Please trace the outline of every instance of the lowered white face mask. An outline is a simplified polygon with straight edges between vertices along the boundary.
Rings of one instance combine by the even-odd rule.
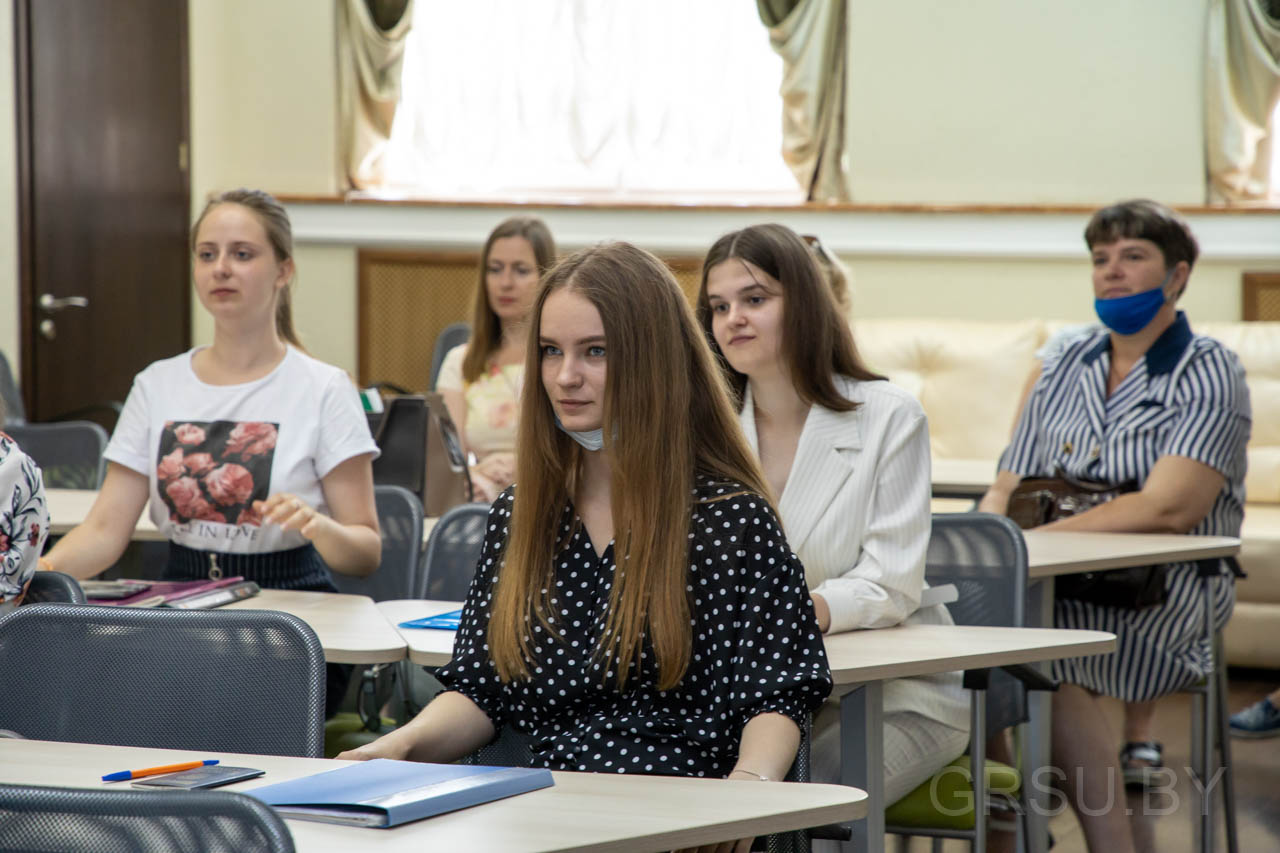
[[[566,429],[557,415],[555,419],[557,427],[568,435],[586,450],[594,452],[600,451],[603,446],[603,428],[586,431],[574,431]]]

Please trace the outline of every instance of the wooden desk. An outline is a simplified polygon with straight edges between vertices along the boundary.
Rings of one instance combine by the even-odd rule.
[[[292,820],[286,821],[299,852],[464,850],[533,853],[537,851],[599,851],[648,853],[861,818],[866,812],[866,793],[846,786],[556,772],[554,787],[383,830]],[[348,764],[334,760],[215,753],[16,740],[5,741],[0,782],[94,788],[108,787],[98,779],[106,772],[202,758],[219,758],[225,764],[266,769],[266,776],[222,788],[240,792]]]
[[[904,625],[886,629],[848,632],[824,637],[833,679],[837,685],[857,685],[841,699],[842,727],[847,734],[842,746],[842,783],[866,790],[869,796],[867,820],[855,824],[855,850],[883,850],[884,822],[882,733],[883,729],[882,681],[896,678],[1036,662],[1109,652],[1115,649],[1115,636],[1108,633],[1039,628],[1011,628],[968,626]],[[408,647],[410,661],[427,666],[441,666],[452,657],[453,631],[397,628]],[[460,602],[424,601],[386,601],[376,605],[392,624],[459,608]]]
[[[950,498],[979,498],[984,494],[993,482],[997,472],[997,462],[993,460],[947,459],[933,458],[931,465],[932,492],[935,497]]]
[[[1241,542],[1238,538],[1217,536],[1193,536],[1174,534],[1085,532],[1034,529],[1023,531],[1028,553],[1029,577],[1033,579],[1048,578],[1059,575],[1158,564],[1221,558],[1238,554]]]
[[[63,535],[84,521],[99,493],[95,490],[46,489],[47,507],[51,518],[50,531],[51,535]],[[165,538],[151,521],[148,509],[144,509],[132,536],[135,541],[164,541]]]
[[[1233,556],[1239,552],[1240,540],[1232,537],[1038,530],[1028,530],[1024,532],[1028,555],[1028,573],[1032,583],[1027,621],[1029,625],[1053,626],[1054,577],[1067,574],[1185,561],[1205,560]],[[1050,695],[1034,690],[1027,695],[1030,720],[1021,768],[1023,779],[1034,779],[1037,770],[1051,764],[1049,744],[1051,722]],[[1048,792],[1034,785],[1027,791],[1032,806],[1028,811],[1028,850],[1032,853],[1045,853],[1047,837]]]
[[[316,592],[264,589],[257,596],[225,606],[229,608],[275,610],[289,613],[303,620],[315,631],[323,647],[326,660],[335,663],[367,664],[393,662],[405,659],[406,645],[398,632],[380,613],[371,598],[364,596]]]

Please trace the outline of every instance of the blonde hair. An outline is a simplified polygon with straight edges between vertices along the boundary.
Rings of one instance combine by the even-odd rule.
[[[521,237],[528,241],[533,250],[539,278],[545,274],[555,262],[556,248],[551,232],[540,218],[528,216],[518,216],[505,219],[490,233],[482,250],[477,286],[473,298],[471,332],[462,363],[462,376],[468,382],[473,382],[485,373],[487,360],[501,343],[501,322],[489,303],[486,283],[489,258],[493,245],[499,239],[510,237]]]
[[[556,426],[553,410],[541,382],[540,320],[548,297],[558,291],[574,292],[589,301],[600,314],[606,338],[607,369],[603,403],[604,450],[612,461],[611,505],[615,534],[615,573],[605,626],[596,654],[616,669],[618,689],[626,687],[628,666],[638,664],[646,639],[652,646],[658,669],[658,690],[675,688],[687,671],[692,651],[692,614],[687,592],[688,555],[695,472],[738,483],[767,499],[765,480],[739,428],[726,385],[687,302],[669,270],[655,256],[624,242],[584,249],[561,262],[547,276],[532,309],[517,447],[517,482],[505,559],[496,583],[488,633],[490,656],[503,681],[529,677],[531,658],[529,631],[535,620],[556,637],[549,594],[554,585],[554,556],[566,545],[560,517],[576,488],[583,450]]]
[[[262,226],[278,263],[293,260],[293,245],[290,219],[282,204],[272,196],[264,191],[241,188],[223,192],[211,198],[191,229],[191,242],[194,249],[200,227],[207,215],[216,207],[223,204],[236,204],[249,210]],[[292,318],[291,295],[293,282],[289,281],[278,293],[275,313],[275,323],[277,334],[286,342],[301,350],[306,351],[296,331]]]

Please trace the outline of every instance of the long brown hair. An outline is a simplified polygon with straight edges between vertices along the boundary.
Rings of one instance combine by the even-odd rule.
[[[471,335],[462,364],[462,376],[468,382],[473,382],[485,373],[487,360],[501,342],[501,328],[500,319],[489,304],[486,282],[489,257],[494,243],[499,239],[510,237],[521,237],[528,241],[533,250],[539,277],[543,276],[555,262],[556,248],[551,232],[540,218],[528,216],[516,216],[504,220],[490,233],[482,250],[477,286],[473,296]]]
[[[669,270],[654,256],[627,243],[612,243],[581,250],[557,265],[545,279],[532,310],[517,443],[517,483],[504,562],[495,589],[488,636],[491,658],[503,681],[528,677],[531,654],[528,632],[535,620],[555,636],[549,591],[554,588],[554,556],[567,543],[558,537],[563,509],[574,494],[583,450],[556,426],[553,410],[541,380],[540,321],[548,296],[563,289],[586,298],[600,314],[606,338],[607,368],[603,405],[604,452],[612,456],[611,506],[615,532],[615,574],[605,628],[596,653],[616,667],[619,689],[625,688],[629,664],[638,663],[646,639],[652,644],[658,669],[658,689],[671,689],[681,681],[692,656],[691,606],[686,591],[694,472],[736,482],[768,499],[765,480],[738,426],[725,383],[684,296]]]
[[[862,381],[885,379],[867,368],[860,359],[847,320],[841,316],[834,297],[811,251],[794,231],[780,224],[761,224],[726,234],[713,244],[704,260],[697,302],[697,313],[707,338],[737,396],[737,404],[740,409],[748,377],[730,367],[714,338],[707,286],[709,269],[732,258],[749,262],[779,282],[783,292],[782,353],[791,375],[792,383],[802,401],[837,411],[851,411],[859,405],[843,396],[835,385],[836,374]]]
[[[223,192],[212,197],[208,202],[193,226],[191,232],[191,243],[194,250],[200,227],[207,215],[217,206],[228,203],[240,205],[250,211],[263,227],[277,263],[291,261],[293,257],[293,246],[291,224],[283,205],[271,195],[263,191],[242,188]],[[276,331],[280,338],[302,351],[306,351],[295,329],[292,316],[291,295],[293,284],[292,280],[278,292],[275,314]]]

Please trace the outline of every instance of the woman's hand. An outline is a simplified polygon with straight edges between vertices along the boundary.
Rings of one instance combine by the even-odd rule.
[[[811,593],[815,614],[820,631],[825,634],[830,629],[831,623],[830,607],[822,595],[815,593]]]
[[[389,734],[374,741],[354,749],[344,751],[334,757],[340,760],[349,760],[362,761],[381,758],[385,758],[397,760],[407,760],[410,745],[401,743],[400,740]]]
[[[475,471],[502,489],[514,482],[515,476],[515,454],[508,452],[495,452],[486,456],[473,467]]]
[[[290,493],[276,493],[265,500],[254,502],[253,509],[262,517],[264,522],[276,524],[285,530],[295,530],[310,541],[332,520],[320,513],[300,498]]]

